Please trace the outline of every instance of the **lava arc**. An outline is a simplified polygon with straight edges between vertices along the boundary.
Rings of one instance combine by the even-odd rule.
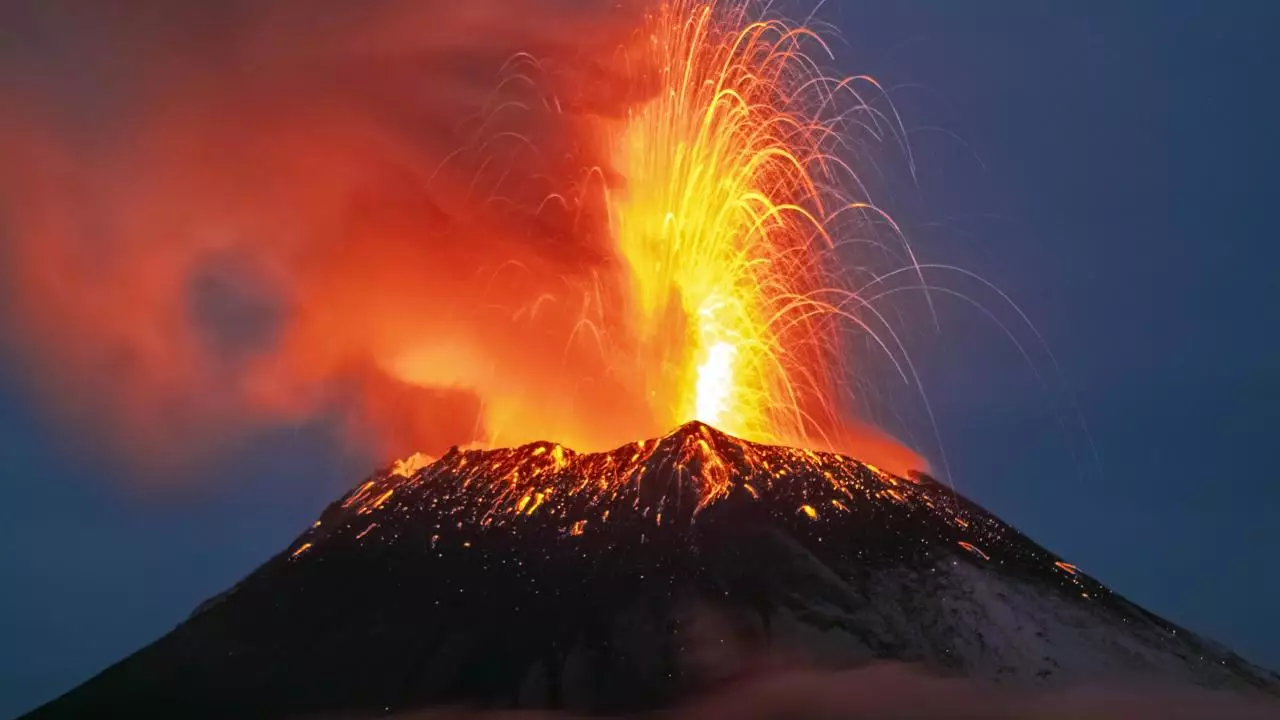
[[[830,221],[854,205],[843,193],[858,180],[835,153],[840,141],[840,97],[854,81],[826,78],[804,48],[826,49],[816,34],[778,19],[754,19],[750,3],[698,0],[671,0],[650,14],[634,45],[654,91],[632,107],[610,136],[611,156],[625,184],[609,196],[610,228],[629,273],[630,324],[641,357],[663,359],[641,369],[654,413],[665,429],[696,418],[747,439],[811,446],[828,442],[840,419],[841,319],[856,319],[848,309],[857,298],[841,290]]]

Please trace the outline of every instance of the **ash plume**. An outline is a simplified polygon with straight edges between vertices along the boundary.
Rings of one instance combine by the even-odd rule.
[[[576,132],[577,115],[609,111],[608,107],[549,110],[556,78],[593,38],[616,44],[620,12],[575,3],[247,2],[23,3],[4,11],[9,38],[0,89],[11,112],[3,120],[4,293],[11,343],[65,416],[111,417],[126,448],[150,452],[228,433],[245,422],[288,420],[316,412],[337,397],[356,398],[349,417],[385,451],[430,450],[478,439],[481,400],[501,386],[547,400],[602,372],[588,353],[560,351],[579,315],[564,290],[610,269],[598,229],[580,208],[550,205],[528,212],[553,187],[571,185],[579,168],[602,164]],[[394,363],[413,363],[412,384],[387,369]],[[544,87],[534,92],[521,77],[535,73]],[[541,427],[556,427],[553,402]],[[599,401],[619,403],[605,388]]]
[[[588,450],[666,431],[648,407],[629,352],[618,261],[592,187],[626,185],[590,129],[654,89],[618,73],[636,25],[637,8],[582,0],[443,2],[156,2],[18,2],[1,11],[0,96],[11,110],[0,121],[0,252],[5,336],[54,413],[144,467],[191,460],[255,428],[339,412],[353,441],[380,454],[434,453],[473,441],[515,443],[551,437]],[[887,467],[923,463],[890,438],[867,433],[867,445],[887,449]]]

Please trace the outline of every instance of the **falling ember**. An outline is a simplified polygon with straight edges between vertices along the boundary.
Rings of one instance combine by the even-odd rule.
[[[312,547],[312,543],[308,542],[298,547],[290,556],[291,559],[296,558],[305,552]]]
[[[967,551],[985,560],[990,560],[990,557],[983,551],[970,543],[963,541],[958,541],[958,544]]]
[[[381,508],[384,503],[391,498],[394,493],[394,489],[389,489],[379,496],[372,504],[372,508]]]

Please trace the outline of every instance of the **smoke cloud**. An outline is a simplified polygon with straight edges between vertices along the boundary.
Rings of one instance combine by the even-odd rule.
[[[477,441],[512,443],[552,437],[582,449],[597,449],[668,431],[648,411],[617,312],[620,266],[609,245],[599,188],[623,185],[592,133],[646,91],[616,74],[636,30],[636,8],[584,0],[376,1],[136,0],[129,4],[31,0],[1,10],[0,98],[9,110],[0,122],[0,307],[9,345],[57,414],[143,463],[190,459],[256,427],[340,412],[353,440],[386,457]]]
[[[605,57],[622,39],[622,11],[599,11],[574,2],[162,2],[119,4],[30,2],[8,10],[2,96],[15,113],[3,118],[4,290],[12,339],[40,383],[72,418],[110,418],[112,431],[130,450],[199,445],[251,422],[295,419],[344,402],[357,434],[387,452],[435,449],[480,438],[482,399],[491,422],[521,427],[500,399],[517,391],[541,408],[540,431],[555,431],[561,395],[615,405],[624,398],[575,391],[574,385],[603,374],[598,356],[565,345],[581,315],[581,289],[592,276],[613,272],[591,216],[571,198],[547,200],[548,193],[581,184],[581,169],[601,165],[577,125],[583,117],[610,112],[604,98],[554,97],[560,73],[599,73],[600,79],[574,77],[573,87],[604,85],[604,67],[571,67],[595,39],[605,45],[590,56]]]

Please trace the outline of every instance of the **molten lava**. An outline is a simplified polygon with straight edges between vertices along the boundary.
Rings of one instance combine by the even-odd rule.
[[[550,441],[494,450],[453,450],[435,462],[419,457],[399,461],[352,490],[339,504],[345,518],[337,523],[356,529],[360,516],[368,516],[360,537],[376,525],[380,513],[415,515],[424,503],[436,511],[445,511],[461,526],[489,527],[536,515],[560,526],[562,534],[581,535],[593,525],[627,514],[644,518],[658,525],[690,522],[700,511],[740,491],[758,502],[792,504],[796,511],[816,521],[823,512],[848,512],[851,505],[873,502],[927,507],[950,518],[964,516],[957,504],[940,500],[946,489],[932,482],[920,483],[903,480],[853,458],[836,454],[753,443],[724,434],[698,422],[688,423],[657,439],[635,442],[608,452],[582,454]],[[327,517],[312,530],[322,536],[332,530],[336,519]],[[304,553],[308,546],[299,546],[295,553]]]
[[[288,560],[298,560],[316,548],[356,545],[369,548],[396,546],[491,545],[517,538],[520,545],[609,538],[608,543],[645,544],[663,536],[681,543],[695,535],[703,513],[760,513],[819,538],[829,530],[837,547],[849,544],[852,531],[896,534],[894,542],[916,547],[935,540],[985,562],[1026,564],[1042,572],[1050,567],[1065,574],[1056,581],[1075,592],[1102,589],[1065,561],[1019,545],[1015,531],[927,475],[898,476],[847,455],[745,441],[693,420],[656,439],[633,442],[606,452],[581,453],[546,440],[505,449],[453,449],[437,460],[415,455],[375,474],[334,503],[290,546]],[[895,529],[904,518],[927,519],[928,533],[917,527],[898,535]],[[853,543],[859,554],[870,549]]]
[[[823,92],[836,83],[821,76],[800,47],[812,34],[778,20],[754,21],[745,3],[692,0],[672,0],[650,15],[638,39],[643,67],[658,89],[653,97],[631,108],[611,147],[626,188],[610,197],[611,228],[630,272],[635,330],[641,357],[664,359],[642,367],[652,410],[666,427],[696,419],[751,440],[811,446],[827,438],[837,422],[835,373],[840,371],[836,308],[827,304],[831,242],[825,228],[830,202],[842,207],[831,188],[829,145],[835,132],[831,118],[823,118]]]

